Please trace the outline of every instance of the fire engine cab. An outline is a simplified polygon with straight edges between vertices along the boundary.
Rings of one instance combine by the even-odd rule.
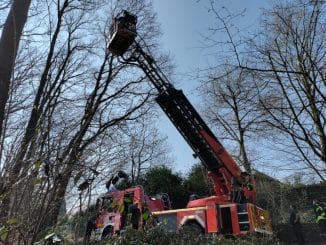
[[[153,212],[167,210],[171,208],[169,197],[167,194],[160,194],[159,197],[151,197],[145,194],[142,186],[135,186],[124,190],[108,192],[99,197],[96,204],[97,213],[97,217],[95,225],[95,235],[98,240],[109,238],[115,234],[119,234],[120,232],[128,227],[143,227],[150,216]]]
[[[128,62],[138,65],[143,71],[158,91],[156,101],[199,158],[206,169],[209,176],[212,180],[214,187],[215,195],[210,197],[202,198],[189,201],[187,207],[183,209],[169,210],[157,210],[152,212],[160,223],[164,223],[167,229],[173,231],[177,231],[185,227],[191,227],[203,233],[210,233],[227,234],[235,236],[241,236],[252,233],[257,233],[272,234],[271,222],[267,211],[255,205],[256,199],[256,194],[253,177],[248,174],[244,178],[243,173],[239,167],[185,96],[182,91],[175,88],[160,69],[148,51],[144,51],[141,44],[136,39],[137,34],[136,31],[137,17],[124,10],[121,15],[114,19],[113,25],[109,46],[109,51],[114,55],[118,56]],[[125,58],[124,53],[131,48],[130,57]],[[252,188],[247,188],[249,183]]]

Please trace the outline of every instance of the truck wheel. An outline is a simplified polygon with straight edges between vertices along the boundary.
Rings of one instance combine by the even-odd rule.
[[[114,230],[112,226],[107,226],[103,231],[102,233],[101,240],[106,240],[112,238]]]
[[[181,233],[187,234],[191,234],[192,236],[196,236],[204,234],[204,231],[202,227],[196,222],[191,222],[184,224],[181,228]]]

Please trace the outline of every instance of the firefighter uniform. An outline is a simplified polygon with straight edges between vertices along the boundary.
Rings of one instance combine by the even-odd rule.
[[[316,222],[318,225],[320,229],[321,235],[326,236],[326,211],[324,207],[320,205],[317,201],[314,200],[313,204],[314,210],[316,217]]]
[[[301,225],[299,213],[295,205],[291,205],[290,223],[292,225],[293,231],[296,237],[298,245],[304,245],[305,243],[305,241],[302,232],[302,225]]]

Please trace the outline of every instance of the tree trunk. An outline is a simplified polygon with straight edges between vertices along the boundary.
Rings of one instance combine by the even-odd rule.
[[[31,0],[14,0],[12,4],[11,8],[3,28],[1,37],[0,42],[0,138],[2,133],[2,125],[4,120],[6,103],[8,98],[10,81],[13,71],[18,48],[23,28],[26,22],[29,8]]]
[[[1,138],[3,129],[3,125],[5,114],[5,108],[9,95],[9,90],[10,80],[13,73],[15,61],[23,28],[27,20],[27,16],[31,1],[32,0],[14,0],[13,2],[2,31],[0,42],[0,138]],[[0,217],[3,217],[3,209],[0,213]],[[3,193],[2,186],[1,185],[0,193]]]

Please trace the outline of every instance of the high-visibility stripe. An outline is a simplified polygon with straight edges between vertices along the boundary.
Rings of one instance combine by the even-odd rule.
[[[323,214],[325,215],[321,216],[318,216],[316,220],[317,224],[318,223],[322,220],[326,220],[326,216],[324,212]]]
[[[317,224],[318,223],[322,220],[326,220],[326,214],[323,208],[324,207],[318,206],[316,208],[316,213],[318,214],[316,220]]]
[[[325,211],[323,207],[319,205],[316,205],[315,207],[315,211],[317,215],[316,219],[316,223],[318,223],[322,220],[326,220],[326,215]]]
[[[314,208],[315,208],[316,216],[317,216],[316,218],[316,222],[319,223],[319,221],[326,219],[326,215],[325,211],[323,207],[319,205],[315,205]]]
[[[193,208],[189,208],[179,209],[171,210],[155,211],[151,213],[155,215],[165,214],[174,213],[183,212],[192,211],[201,210],[205,210],[208,208],[204,207],[197,207]]]

